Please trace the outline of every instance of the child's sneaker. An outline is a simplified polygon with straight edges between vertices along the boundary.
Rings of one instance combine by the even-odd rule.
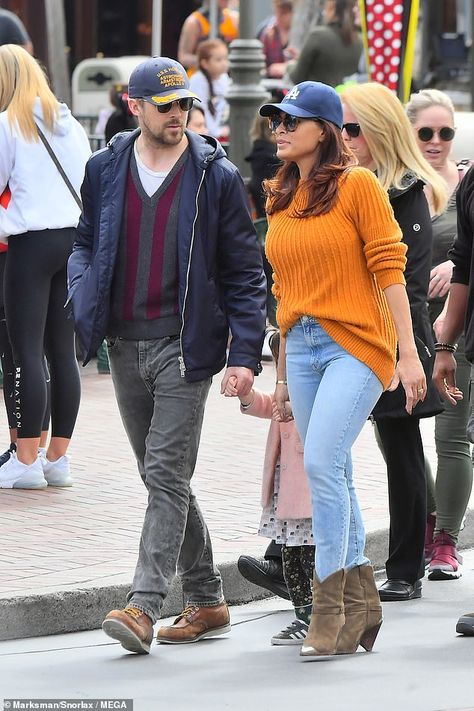
[[[14,488],[31,489],[39,489],[44,488],[48,485],[43,473],[43,468],[39,456],[30,466],[19,461],[15,452],[11,452],[10,457],[7,462],[0,467],[0,488],[10,489]]]
[[[301,620],[296,619],[280,632],[274,635],[271,639],[271,645],[301,645],[307,636],[309,625]]]
[[[42,461],[44,476],[49,486],[58,487],[69,487],[73,485],[73,480],[70,473],[70,461],[68,455],[63,455],[58,460],[50,462],[46,457],[47,456],[42,457]]]

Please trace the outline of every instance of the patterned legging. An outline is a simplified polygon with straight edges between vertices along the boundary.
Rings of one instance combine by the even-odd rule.
[[[295,608],[305,607],[312,604],[312,581],[314,572],[315,552],[315,548],[313,545],[287,546],[283,545],[282,550],[283,573],[287,586],[291,601]]]

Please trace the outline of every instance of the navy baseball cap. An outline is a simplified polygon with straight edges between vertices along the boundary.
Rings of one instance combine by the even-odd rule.
[[[303,118],[315,118],[327,121],[342,129],[343,119],[342,105],[339,96],[333,88],[321,82],[305,81],[294,86],[285,96],[282,103],[266,104],[261,107],[259,112],[261,116],[271,116],[279,112],[284,112],[292,116]]]
[[[142,98],[156,105],[166,104],[184,98],[191,98],[200,99],[197,95],[189,89],[189,79],[183,66],[178,62],[170,58],[154,56],[139,64],[132,72],[130,76],[128,94],[130,98]]]

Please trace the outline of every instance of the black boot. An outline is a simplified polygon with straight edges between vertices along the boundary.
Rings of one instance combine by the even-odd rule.
[[[283,570],[281,560],[275,558],[265,559],[259,559],[249,556],[240,556],[237,565],[239,571],[244,578],[256,585],[264,588],[283,599],[290,600],[290,598],[283,574]]]

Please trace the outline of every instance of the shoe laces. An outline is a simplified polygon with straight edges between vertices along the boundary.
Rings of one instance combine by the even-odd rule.
[[[176,621],[180,620],[181,619],[188,619],[199,610],[199,607],[194,605],[190,605],[185,608],[179,616]]]
[[[124,608],[123,612],[127,614],[136,619],[138,619],[139,616],[143,614],[142,611],[137,608],[132,606],[127,606],[129,607]]]

